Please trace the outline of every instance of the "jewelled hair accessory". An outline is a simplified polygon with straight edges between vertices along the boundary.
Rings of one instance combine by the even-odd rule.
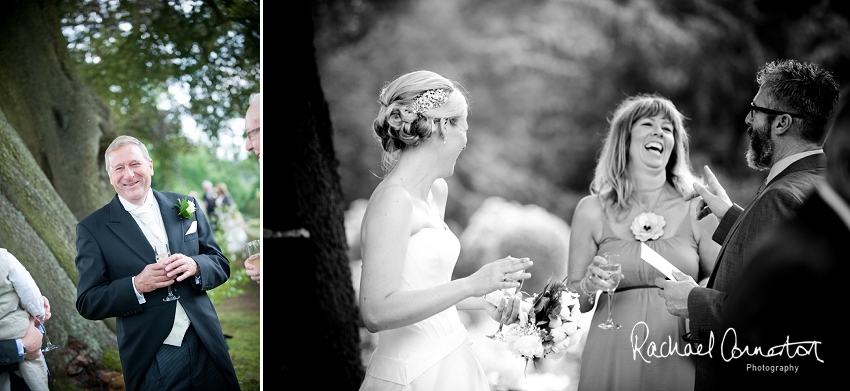
[[[438,108],[448,100],[449,96],[449,91],[445,89],[431,89],[433,90],[428,90],[416,97],[410,105],[406,109],[406,111],[416,114],[420,114],[432,109]]]

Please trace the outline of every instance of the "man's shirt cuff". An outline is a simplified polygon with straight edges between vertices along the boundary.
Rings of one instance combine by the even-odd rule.
[[[146,300],[143,294],[138,292],[135,287],[135,283],[134,282],[135,276],[133,276],[132,279],[132,283],[133,289],[139,303],[139,304],[143,304],[147,301]]]

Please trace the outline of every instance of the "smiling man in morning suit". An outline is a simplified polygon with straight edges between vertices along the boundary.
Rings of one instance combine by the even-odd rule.
[[[194,198],[152,190],[153,163],[144,144],[129,136],[118,136],[105,152],[105,166],[117,194],[110,203],[86,217],[76,227],[78,254],[75,261],[79,274],[76,308],[85,319],[98,320],[113,317],[117,318],[117,339],[127,390],[239,390],[239,385],[215,309],[206,292],[224,283],[230,275],[230,265],[214,238],[208,221],[202,209],[181,211],[177,206],[180,198],[198,205]],[[153,244],[168,242],[172,255],[160,264],[156,262]],[[179,300],[165,301],[168,285],[172,287]]]

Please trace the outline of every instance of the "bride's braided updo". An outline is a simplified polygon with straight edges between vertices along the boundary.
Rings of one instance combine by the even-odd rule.
[[[399,77],[383,87],[377,100],[380,106],[372,127],[375,137],[382,147],[381,165],[385,175],[391,171],[397,162],[401,151],[418,145],[424,140],[432,136],[438,128],[435,120],[456,118],[467,112],[468,104],[459,84],[430,71],[415,71]]]

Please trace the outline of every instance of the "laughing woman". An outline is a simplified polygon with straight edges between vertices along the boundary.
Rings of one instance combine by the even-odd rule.
[[[687,332],[685,321],[668,313],[663,299],[658,294],[653,280],[663,274],[641,259],[641,243],[645,243],[682,271],[699,281],[710,276],[720,246],[710,238],[718,223],[714,215],[698,221],[696,213],[698,200],[684,201],[683,196],[696,180],[689,161],[688,135],[684,126],[684,118],[671,101],[659,95],[641,94],[624,99],[614,112],[590,188],[591,193],[578,203],[571,226],[569,270],[584,270],[580,280],[572,281],[582,293],[582,312],[591,309],[597,291],[606,289],[612,281],[610,274],[597,267],[606,262],[602,255],[607,252],[618,253],[623,276],[616,291],[612,309],[614,321],[623,327],[610,331],[596,326],[607,319],[607,294],[600,295],[582,355],[578,390],[693,390],[695,369],[691,358],[674,354],[667,357],[650,356],[647,351],[650,344],[660,347],[678,343],[679,352],[683,352],[685,342],[679,337]]]

